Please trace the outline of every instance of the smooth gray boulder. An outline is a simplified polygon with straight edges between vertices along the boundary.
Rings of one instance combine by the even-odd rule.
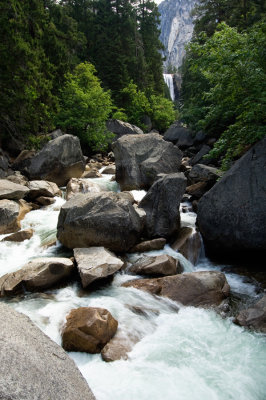
[[[61,191],[58,187],[56,183],[43,180],[35,180],[27,183],[27,186],[29,190],[28,198],[32,199],[36,199],[38,197],[48,197],[61,196]]]
[[[186,179],[183,173],[172,174],[166,175],[156,181],[139,204],[139,207],[145,210],[146,214],[146,222],[145,233],[148,238],[159,237],[168,238],[179,231],[180,227],[180,216],[179,209],[180,203],[186,188]]]
[[[165,141],[158,133],[149,133],[151,134],[135,135],[126,135],[117,140],[113,145],[116,165],[116,180],[120,185],[122,190],[147,189],[158,179],[158,175],[161,173],[169,174],[170,173],[178,172],[181,163],[182,153],[178,148],[171,143]]]
[[[11,182],[10,180],[4,179],[0,179],[0,199],[18,200],[23,198],[29,193],[29,189],[25,186]]]
[[[96,400],[89,387],[74,362],[60,346],[55,343],[36,327],[29,318],[3,303],[0,303],[0,324],[1,328],[0,341],[1,345],[0,360],[0,396],[1,400],[37,400]]]
[[[124,135],[141,134],[145,133],[138,127],[129,123],[120,120],[114,119],[110,119],[106,122],[106,126],[108,130],[116,135],[116,139],[117,139]]]
[[[239,325],[253,329],[261,332],[266,333],[266,295],[264,295],[260,300],[253,305],[247,309],[242,310],[236,318],[234,322]]]
[[[215,183],[220,176],[222,175],[220,171],[216,168],[212,167],[202,164],[195,164],[189,172],[188,175],[189,181],[193,184],[198,182],[202,182]]]
[[[233,166],[201,199],[198,205],[198,216],[197,220],[200,232],[210,248],[216,251],[234,253],[243,254],[252,251],[266,251],[266,141],[266,137],[248,151],[245,155],[240,158]]]
[[[177,146],[181,148],[184,148],[192,146],[194,142],[193,136],[191,130],[183,126],[178,122],[175,122],[175,123],[171,125],[165,133],[164,136],[164,140],[169,141],[173,143]]]
[[[48,142],[38,153],[31,158],[28,159],[25,167],[22,172],[23,172],[28,176],[30,180],[45,180],[54,182],[59,186],[64,186],[71,177],[80,177],[85,169],[85,163],[78,138],[74,136],[66,134]]]
[[[93,282],[97,280],[111,276],[123,267],[124,262],[109,251],[102,247],[92,247],[88,248],[74,248],[74,256],[77,263],[77,267],[81,278],[82,285],[84,288]]]
[[[136,211],[132,204],[134,200],[129,193],[101,192],[103,193],[96,193],[78,194],[65,203],[60,211],[57,229],[57,236],[63,245],[70,248],[98,246],[102,246],[112,251],[123,252],[127,250],[139,241],[143,228],[143,224],[139,215]]]
[[[46,257],[41,258],[36,258],[29,262],[20,269],[14,272],[3,275],[0,279],[0,296],[11,295],[21,292],[25,289],[29,291],[41,290],[49,288],[70,276],[70,275],[74,268],[73,263],[70,259],[66,258]]]

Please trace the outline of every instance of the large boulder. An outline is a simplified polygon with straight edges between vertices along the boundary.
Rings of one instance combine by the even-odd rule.
[[[180,220],[179,205],[186,188],[186,179],[183,173],[172,174],[166,175],[156,181],[149,190],[148,192],[139,204],[139,207],[145,210],[146,214],[146,234],[148,238],[157,237],[169,238],[180,230]]]
[[[71,311],[66,318],[67,320],[62,333],[62,345],[65,350],[70,351],[78,351],[92,353],[99,353],[106,344],[115,334],[119,323],[116,321],[108,310],[102,308],[86,307],[80,307],[80,308],[71,310]]]
[[[38,258],[34,259],[15,272],[6,274],[0,278],[0,296],[13,295],[22,291],[25,289],[30,291],[47,289],[65,279],[70,275],[74,268],[73,263],[69,258],[43,258]]]
[[[1,348],[0,357],[0,398],[3,400],[31,400],[35,399],[44,400],[52,399],[61,400],[72,400],[76,399],[91,400],[96,400],[82,375],[73,361],[62,348],[50,339],[33,324],[28,317],[15,311],[4,303],[0,303]]]
[[[184,148],[192,146],[194,142],[193,136],[191,130],[183,126],[178,122],[174,122],[168,129],[165,133],[164,136],[164,140],[169,141],[181,148]]]
[[[266,295],[264,295],[261,299],[252,306],[250,308],[242,310],[236,318],[234,322],[239,325],[246,327],[266,333]]]
[[[29,190],[29,192],[28,196],[31,200],[40,197],[48,197],[61,196],[61,191],[58,187],[56,183],[42,180],[35,180],[27,183],[27,186]]]
[[[99,193],[104,190],[97,184],[88,180],[89,179],[76,178],[72,178],[68,183],[66,189],[66,199],[68,200],[72,197],[78,193]]]
[[[195,164],[189,172],[188,175],[189,181],[193,184],[199,182],[207,182],[211,184],[214,184],[221,175],[221,173],[218,169],[202,164]]]
[[[108,130],[116,135],[116,139],[117,139],[124,135],[130,135],[143,134],[143,131],[138,127],[129,123],[120,120],[114,119],[110,119],[106,122],[106,126]]]
[[[111,276],[123,267],[124,263],[121,259],[117,258],[114,254],[107,250],[102,247],[92,247],[88,248],[74,248],[74,256],[77,263],[77,267],[81,278],[82,285],[84,288],[96,280],[97,280]]]
[[[9,180],[5,179],[0,179],[0,199],[18,200],[23,198],[29,193],[29,189],[26,187],[22,185],[14,183]]]
[[[123,193],[103,192],[98,194],[96,193],[78,194],[65,203],[60,211],[57,229],[58,229],[57,236],[63,245],[69,248],[99,246],[105,247],[112,251],[123,252],[127,250],[139,241],[143,228],[143,224],[141,218],[132,205],[133,199],[129,194]]]
[[[157,180],[160,173],[164,173],[167,174],[179,171],[182,157],[182,152],[175,146],[172,143],[164,141],[160,135],[155,133],[150,134],[132,135],[125,135],[113,144],[113,148],[115,156],[116,166],[116,180],[120,185],[122,190],[147,189]]]
[[[22,200],[17,201],[9,200],[0,200],[0,234],[4,234],[16,232],[21,229],[20,221],[24,218],[25,214],[31,210],[31,207],[27,203]]]
[[[266,147],[266,137],[254,146],[240,159],[233,166],[201,199],[198,205],[198,218],[197,220],[200,231],[208,246],[215,251],[228,252],[237,254],[254,250],[266,252],[266,166],[265,161]]]
[[[79,140],[77,137],[66,134],[48,142],[36,155],[29,159],[23,172],[32,180],[36,180],[39,179],[54,182],[59,186],[64,186],[71,177],[80,177],[85,169],[85,162],[82,153]]]
[[[187,306],[206,307],[215,307],[220,305],[225,298],[229,296],[230,288],[224,274],[220,272],[210,271],[201,271],[199,272],[195,272],[154,279],[142,279],[130,281],[123,284],[124,287],[131,287],[143,290],[155,295],[163,296]]]
[[[160,276],[167,276],[174,275],[178,273],[182,272],[182,268],[180,268],[176,259],[166,254],[164,254],[157,256],[147,256],[143,257],[131,266],[129,269],[130,272],[141,275]]]

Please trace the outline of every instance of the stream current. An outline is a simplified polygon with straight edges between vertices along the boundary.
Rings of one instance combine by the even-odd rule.
[[[167,299],[156,297],[133,288],[124,288],[119,285],[133,277],[124,271],[115,275],[112,283],[92,292],[82,290],[78,283],[72,283],[60,289],[48,290],[43,293],[27,293],[21,296],[4,300],[16,310],[29,316],[35,324],[57,343],[61,344],[60,332],[68,312],[73,308],[84,306],[102,307],[108,309],[119,322],[118,335],[130,337],[136,343],[128,356],[128,360],[121,360],[109,363],[104,362],[99,354],[93,355],[76,352],[69,353],[87,381],[98,400],[234,400],[266,400],[266,339],[265,335],[248,331],[233,324],[231,317],[223,318],[212,310],[181,306]],[[55,240],[57,221],[60,209],[66,200],[58,197],[53,205],[28,213],[22,222],[22,229],[32,227],[35,233],[31,239],[21,243],[0,242],[0,276],[18,269],[28,261],[34,257],[69,256],[59,243],[50,247],[46,245]],[[233,273],[225,273],[234,296],[248,304],[259,296],[256,285]],[[203,251],[196,268],[180,254],[175,252],[167,245],[160,251],[145,253],[151,255],[166,253],[178,259],[186,272],[197,270],[222,270],[224,266],[212,264],[205,256]],[[118,190],[116,183],[110,181],[110,175],[92,180],[107,190]],[[181,213],[182,226],[195,226],[196,215],[192,212]],[[145,191],[133,191],[134,198],[140,200]],[[139,255],[134,254],[129,256],[129,261],[135,260]]]

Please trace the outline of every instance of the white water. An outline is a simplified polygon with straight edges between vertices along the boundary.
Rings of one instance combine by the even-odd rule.
[[[170,92],[170,96],[173,102],[175,99],[174,87],[173,82],[173,75],[171,74],[163,74],[163,76],[164,80],[168,87]]]
[[[102,362],[101,356],[81,353],[70,353],[94,392],[98,400],[206,400],[265,400],[266,386],[266,347],[265,336],[249,332],[233,324],[230,319],[223,319],[213,311],[181,306],[179,312],[177,305],[169,300],[152,296],[132,288],[124,288],[120,285],[129,279],[136,278],[125,273],[115,275],[112,284],[94,292],[86,294],[76,283],[59,290],[50,290],[43,294],[35,293],[12,299],[5,300],[17,310],[26,314],[49,336],[58,343],[61,343],[60,331],[64,323],[66,315],[70,309],[82,306],[106,307],[119,322],[119,332],[138,340],[126,361],[122,360],[111,363]],[[60,244],[43,250],[40,243],[55,236],[59,208],[65,200],[57,199],[56,204],[27,214],[23,222],[23,228],[30,226],[36,231],[33,238],[21,244],[9,243],[0,243],[0,275],[18,268],[32,257],[59,253]],[[226,274],[229,282],[236,293],[243,293],[247,296],[256,296],[255,287],[244,282],[242,277],[234,274]],[[163,251],[145,253],[151,255],[165,252],[179,259],[187,272],[194,268],[186,259],[166,245]],[[182,215],[182,226],[194,226],[195,214],[190,211]],[[202,258],[196,269],[220,269],[223,267],[214,265],[207,258]],[[136,311],[139,307],[145,311],[141,315]],[[129,255],[132,261],[139,255]],[[136,198],[143,194],[135,193]],[[110,181],[106,178],[108,186]],[[98,177],[95,182],[100,182]]]

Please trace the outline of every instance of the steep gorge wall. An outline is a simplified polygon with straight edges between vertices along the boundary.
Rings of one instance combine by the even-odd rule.
[[[161,32],[160,39],[165,48],[163,55],[166,59],[164,63],[166,73],[167,69],[167,66],[171,65],[177,68],[181,65],[185,52],[185,46],[191,39],[193,31],[193,21],[191,13],[197,1],[198,0],[166,0],[158,5],[161,16]]]

